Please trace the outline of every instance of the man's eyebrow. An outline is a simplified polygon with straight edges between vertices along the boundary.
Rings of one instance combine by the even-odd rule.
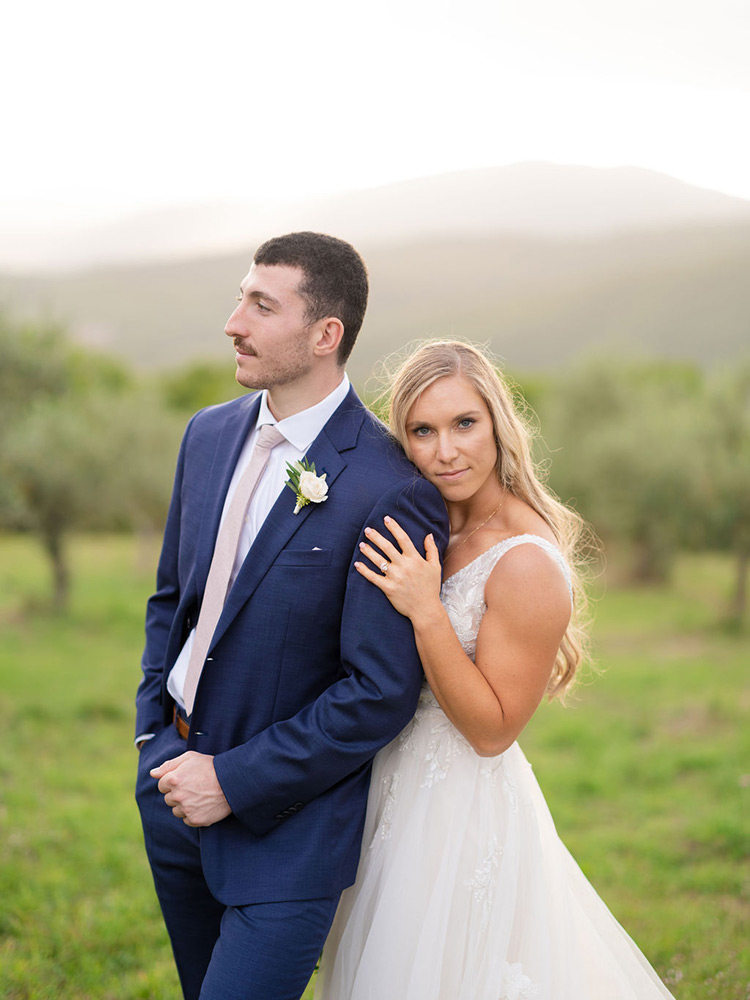
[[[262,300],[271,304],[277,307],[281,307],[281,303],[271,295],[261,290],[257,290],[249,293],[249,297],[255,300]],[[241,297],[245,295],[244,289],[240,286]]]

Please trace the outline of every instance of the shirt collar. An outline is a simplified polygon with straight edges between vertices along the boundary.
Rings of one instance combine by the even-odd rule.
[[[257,425],[258,429],[265,424],[273,424],[296,449],[303,453],[308,449],[335,411],[345,399],[350,389],[350,382],[345,372],[343,378],[336,388],[318,403],[304,410],[294,414],[280,421],[276,421],[268,406],[267,399],[267,390],[262,390]]]

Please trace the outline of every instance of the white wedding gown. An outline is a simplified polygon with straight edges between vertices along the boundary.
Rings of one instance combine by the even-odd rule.
[[[655,1000],[672,996],[595,892],[559,838],[533,771],[517,743],[495,758],[480,758],[450,722],[425,684],[414,719],[375,759],[357,884],[344,892],[323,955],[314,1000]],[[446,580],[440,597],[466,653],[473,658],[477,633],[485,609],[484,586],[497,561],[513,546],[530,543],[543,547],[570,580],[561,552],[543,538],[523,534],[503,541]]]

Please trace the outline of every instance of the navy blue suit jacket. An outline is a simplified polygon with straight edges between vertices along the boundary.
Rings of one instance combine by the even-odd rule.
[[[326,502],[306,506],[295,516],[293,492],[285,487],[256,537],[227,599],[198,686],[187,748],[214,755],[217,775],[233,813],[225,820],[200,831],[202,865],[212,893],[226,905],[328,896],[353,883],[357,867],[372,756],[404,727],[414,713],[422,676],[410,621],[396,612],[382,593],[353,569],[364,525],[383,529],[383,516],[394,515],[422,551],[423,536],[432,531],[442,552],[447,541],[447,515],[440,493],[417,473],[383,427],[351,390],[306,454],[330,485]],[[157,578],[157,590],[148,603],[142,680],[137,695],[136,733],[157,732],[172,723],[173,703],[166,689],[166,677],[198,615],[225,496],[239,453],[260,409],[257,394],[198,412],[189,423],[182,443]]]

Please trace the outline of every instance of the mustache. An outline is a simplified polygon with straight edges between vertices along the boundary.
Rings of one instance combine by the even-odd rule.
[[[241,338],[235,337],[233,339],[233,343],[235,350],[251,356],[256,356],[256,352],[251,348],[245,345]]]

